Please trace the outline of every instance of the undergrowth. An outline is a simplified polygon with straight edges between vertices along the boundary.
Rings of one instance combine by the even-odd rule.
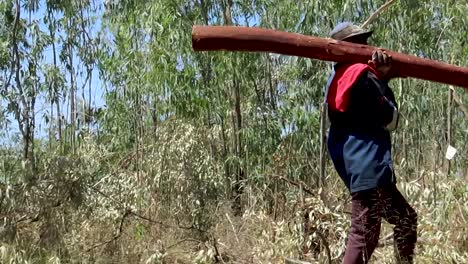
[[[10,175],[1,185],[1,230],[0,263],[284,263],[285,258],[299,259],[312,263],[340,263],[344,253],[347,233],[350,223],[350,197],[331,168],[324,189],[306,187],[301,181],[278,175],[280,169],[267,170],[244,182],[242,198],[243,211],[239,216],[234,214],[230,197],[225,188],[225,179],[222,175],[223,163],[211,158],[204,130],[185,124],[178,124],[178,133],[168,133],[173,127],[161,127],[160,137],[144,143],[142,148],[125,152],[113,152],[110,145],[104,147],[91,139],[84,141],[75,156],[48,155],[44,157],[38,173],[31,176],[26,167],[20,168],[18,175]],[[468,186],[464,177],[449,177],[439,172],[426,172],[422,177],[409,181],[399,180],[399,189],[418,212],[418,238],[416,263],[468,263]],[[379,246],[373,256],[372,263],[394,263],[390,225],[383,224]],[[398,174],[406,168],[397,168]]]

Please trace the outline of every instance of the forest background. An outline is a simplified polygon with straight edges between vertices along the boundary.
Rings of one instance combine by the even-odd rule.
[[[264,53],[194,52],[191,47],[191,29],[193,25],[231,25],[256,26],[323,37],[340,21],[363,23],[385,1],[355,0],[256,1],[212,0],[106,0],[2,0],[0,8],[0,263],[282,263],[286,257],[314,263],[339,263],[343,255],[350,215],[349,196],[329,161],[320,162],[321,150],[320,111],[327,79],[332,71],[328,62]],[[400,189],[419,213],[417,263],[468,263],[468,113],[466,107],[468,93],[462,88],[408,78],[390,81],[403,115],[398,130],[393,134],[395,167]],[[441,0],[425,1],[399,0],[377,17],[370,27],[375,32],[370,45],[468,67],[468,0]],[[374,263],[393,263],[390,227],[384,225],[380,245],[373,257]],[[449,144],[459,150],[451,161],[444,158]]]

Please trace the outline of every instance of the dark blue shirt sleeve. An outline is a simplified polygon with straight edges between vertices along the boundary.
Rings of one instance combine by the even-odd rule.
[[[367,72],[362,75],[354,87],[351,93],[351,100],[353,115],[362,117],[369,125],[383,127],[390,123],[393,119],[394,112],[397,107],[393,93],[387,83],[378,79],[376,75],[370,72]]]

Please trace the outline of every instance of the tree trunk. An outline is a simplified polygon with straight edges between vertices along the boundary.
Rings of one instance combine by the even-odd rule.
[[[321,142],[320,147],[320,170],[319,187],[324,187],[325,183],[326,167],[326,139],[327,141],[326,131],[327,107],[325,101],[321,106],[320,130],[320,138]]]
[[[94,114],[92,107],[92,95],[91,97],[92,91],[92,69],[88,69],[90,70],[90,77],[88,85],[88,106],[86,111],[88,118],[88,123],[87,121],[88,127],[88,133],[92,132],[91,131],[91,124],[93,120]]]
[[[225,190],[227,197],[231,197],[232,196],[231,183],[231,168],[227,160],[229,153],[229,149],[226,135],[225,122],[223,117],[221,117],[221,135],[223,146],[223,151],[222,158],[224,162],[225,182],[226,190]]]
[[[56,76],[55,75],[52,81],[53,95],[52,104],[54,101],[56,105],[57,119],[57,125],[58,139],[61,147],[62,145],[62,117],[60,105],[59,94],[59,90],[56,78]],[[57,58],[55,40],[55,35],[52,29],[50,29],[50,32],[52,40],[53,61],[54,65],[54,69],[57,69]]]
[[[233,4],[232,0],[223,0],[224,8],[224,21],[225,25],[231,25],[233,24],[231,8],[232,8],[232,4]]]
[[[234,108],[232,112],[232,121],[234,140],[234,149],[237,160],[235,170],[235,181],[233,187],[234,188],[233,193],[235,195],[233,207],[235,215],[240,215],[242,211],[241,196],[243,192],[243,186],[242,182],[244,178],[244,172],[242,168],[242,139],[241,135],[242,123],[240,86],[235,74],[233,74],[233,90]],[[224,8],[224,21],[225,25],[233,25],[232,15],[232,11],[231,13],[233,3],[232,0],[223,0]]]
[[[234,117],[235,123],[233,123],[234,127],[235,145],[235,150],[238,162],[236,164],[236,181],[234,186],[235,190],[236,197],[235,198],[236,212],[239,216],[242,210],[241,199],[240,199],[243,192],[243,186],[242,182],[244,179],[244,172],[242,164],[243,155],[242,146],[242,122],[241,105],[240,86],[238,82],[234,82],[234,90],[235,106],[234,104],[235,112],[234,110],[235,115]]]
[[[35,133],[35,107],[36,99],[37,87],[35,87],[31,100],[30,107],[31,105],[30,111],[31,109],[30,130],[30,147],[31,147],[29,160],[30,159],[31,161],[32,171],[35,175],[37,173],[36,168],[35,149],[34,151],[35,143],[34,137]],[[34,84],[34,86],[38,85]]]
[[[451,144],[452,138],[452,112],[453,92],[453,88],[451,85],[448,90],[448,94],[447,111],[447,146],[448,148]],[[451,162],[448,158],[447,160],[447,168],[446,177],[449,177],[450,175],[451,166]]]
[[[52,11],[48,9],[47,11],[48,21],[49,25],[48,26],[50,39],[51,39],[53,58],[54,71],[52,72],[52,76],[49,76],[49,87],[50,105],[49,128],[49,148],[51,148],[55,138],[54,123],[53,121],[54,117],[54,103],[56,104],[57,114],[57,121],[58,123],[57,128],[59,136],[59,141],[61,137],[61,127],[60,112],[60,108],[58,96],[56,76],[55,71],[57,68],[56,45],[55,44],[55,31],[54,33],[55,25],[55,21],[52,16]]]
[[[238,51],[267,52],[273,52],[288,55],[331,61],[346,63],[367,63],[375,47],[368,46],[330,39],[326,39],[260,28],[252,28],[228,26],[194,26],[192,30],[192,47],[197,51],[221,50]],[[387,50],[387,51],[393,58],[394,77],[411,77],[463,87],[468,89],[468,68],[456,66],[436,61],[408,55]]]
[[[71,130],[70,134],[71,138],[70,137],[73,154],[74,152],[75,154],[75,143],[76,123],[76,119],[75,88],[75,78],[74,74],[73,57],[73,53],[72,44],[68,42],[68,54],[69,62],[70,84],[70,114]],[[70,20],[69,23],[69,28],[71,28]]]
[[[18,91],[20,102],[12,102],[16,107],[16,116],[17,120],[23,139],[23,159],[28,160],[29,158],[30,137],[29,106],[25,96],[27,95],[23,90],[23,85],[21,81],[21,59],[18,44],[17,33],[19,25],[19,21],[21,18],[21,8],[20,3],[18,0],[15,2],[16,8],[16,14],[13,31],[13,36],[12,40],[13,46],[14,68],[15,72],[15,79],[16,87]]]

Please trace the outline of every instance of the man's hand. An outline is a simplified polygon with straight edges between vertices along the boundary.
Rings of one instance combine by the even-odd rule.
[[[375,49],[377,50],[374,50],[372,56],[372,60],[369,61],[369,64],[373,65],[375,69],[379,72],[380,76],[384,79],[389,79],[389,74],[391,71],[392,63],[392,59],[391,55],[387,54],[386,51],[383,51],[379,49]]]

